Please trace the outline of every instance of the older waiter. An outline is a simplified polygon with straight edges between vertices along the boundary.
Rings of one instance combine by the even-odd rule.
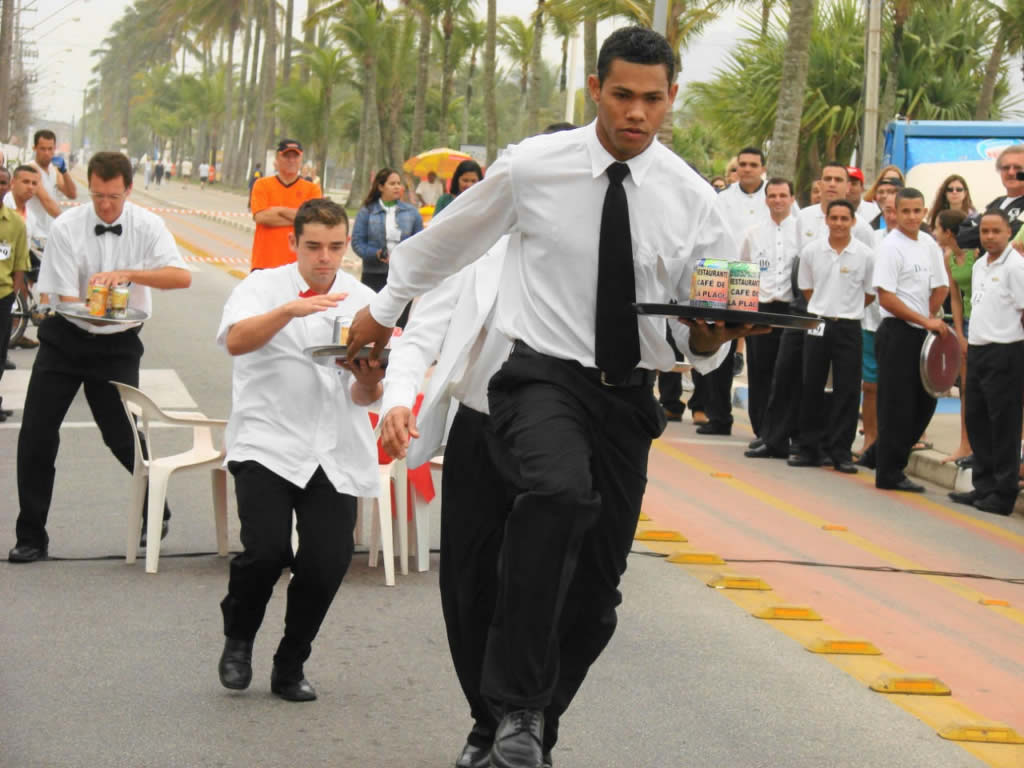
[[[489,759],[496,768],[542,766],[546,707],[553,701],[561,659],[570,654],[584,671],[597,658],[615,628],[620,585],[643,497],[649,448],[666,423],[652,391],[656,371],[674,365],[664,319],[636,317],[631,303],[686,298],[693,264],[700,257],[736,258],[737,248],[714,204],[716,192],[679,158],[654,139],[676,91],[674,55],[665,38],[649,29],[633,27],[616,30],[603,45],[587,87],[599,110],[596,122],[581,129],[533,138],[510,148],[490,169],[486,179],[458,197],[435,225],[395,249],[387,285],[353,323],[349,339],[350,356],[369,342],[382,347],[406,303],[481,256],[504,234],[518,234],[520,246],[506,264],[498,294],[497,327],[513,342],[511,355],[490,382],[488,404],[497,439],[512,458],[508,466],[515,492],[505,527],[498,569],[498,594],[483,661],[481,692],[496,711],[498,722]],[[708,357],[749,329],[728,329],[693,323],[688,345],[692,354]],[[585,586],[573,606],[576,621],[593,629],[568,648],[559,648],[559,627],[573,580]]]
[[[9,562],[28,563],[47,557],[49,539],[45,530],[53,489],[61,423],[79,388],[84,387],[86,398],[105,444],[130,473],[134,467],[134,436],[112,379],[138,387],[143,344],[140,338],[141,323],[97,325],[85,320],[53,315],[39,326],[40,347],[31,373],[18,442],[17,470],[20,511],[16,522],[17,544],[9,553]],[[91,283],[112,287],[130,285],[129,306],[147,313],[152,310],[151,289],[177,289],[189,287],[192,277],[162,219],[127,200],[132,188],[132,162],[120,152],[98,152],[89,160],[87,175],[92,204],[68,210],[52,223],[38,285],[39,292],[56,295],[63,302],[77,302],[87,297]],[[163,536],[169,513],[165,506]]]

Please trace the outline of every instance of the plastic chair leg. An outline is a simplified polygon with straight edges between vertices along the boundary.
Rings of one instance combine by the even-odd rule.
[[[138,467],[133,475],[132,486],[132,496],[130,504],[126,532],[126,564],[133,564],[136,559],[142,524],[142,512],[146,491],[146,472],[144,468]]]
[[[400,567],[402,575],[408,575],[409,553],[408,500],[409,488],[407,468],[405,461],[397,459],[392,464],[391,475],[394,479],[395,519],[398,527],[399,543],[399,555]]]
[[[433,503],[421,502],[414,498],[413,503],[414,529],[416,548],[416,564],[418,573],[429,570],[430,544],[430,525]]]
[[[159,467],[151,469],[149,479],[146,559],[146,573],[157,573],[161,542],[161,535],[163,512],[168,482],[170,473]]]
[[[228,556],[227,527],[227,471],[221,467],[211,471],[213,501],[218,554],[222,557]]]

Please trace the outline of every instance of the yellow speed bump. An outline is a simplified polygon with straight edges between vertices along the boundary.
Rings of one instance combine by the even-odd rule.
[[[921,695],[935,695],[942,696],[951,695],[951,689],[935,677],[905,676],[883,676],[869,686],[871,690],[882,693]]]
[[[1007,726],[996,724],[952,723],[938,731],[938,735],[947,740],[1005,744],[1024,744],[1024,739],[1014,729]]]
[[[767,591],[772,588],[761,579],[756,577],[733,574],[720,573],[711,578],[707,583],[707,586],[717,589],[732,589],[755,590]]]
[[[807,650],[814,653],[829,654],[870,655],[881,655],[881,651],[871,642],[864,640],[842,639],[831,639],[817,638],[806,646]]]
[[[817,612],[810,608],[805,606],[787,605],[772,605],[753,613],[755,617],[760,619],[787,620],[821,621],[821,617]]]
[[[1010,605],[1009,601],[1001,599],[993,598],[981,598],[979,601],[980,604],[987,606],[1009,607]]]
[[[638,520],[642,522],[650,521],[651,519],[648,515],[642,512],[639,515],[639,516]]]
[[[721,565],[726,563],[719,555],[712,553],[684,552],[676,552],[667,559],[669,563],[684,564],[709,565]]]
[[[644,531],[637,531],[635,535],[635,540],[646,541],[687,542],[687,539],[677,531],[665,530],[646,530]]]
[[[842,525],[838,524],[826,524],[822,525],[822,530],[831,531],[844,532],[848,530],[847,526]]]
[[[711,475],[713,478],[724,479],[731,479],[733,474],[726,472],[712,472]]]

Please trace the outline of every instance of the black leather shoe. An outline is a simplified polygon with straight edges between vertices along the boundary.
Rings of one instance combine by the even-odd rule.
[[[455,763],[455,768],[488,768],[490,765],[490,758],[491,746],[479,747],[473,745],[467,742]]]
[[[697,427],[696,430],[697,434],[708,435],[731,435],[731,426],[725,426],[717,425],[711,422],[707,422]]]
[[[542,768],[553,768],[553,762],[551,750],[546,752],[544,752],[542,760]]]
[[[762,443],[759,447],[753,448],[745,451],[744,456],[748,458],[765,458],[786,459],[789,453],[776,451],[765,444]]]
[[[48,555],[46,548],[41,548],[30,545],[17,545],[9,551],[8,559],[10,563],[29,563],[41,560],[46,560]]]
[[[251,662],[253,645],[251,641],[226,638],[224,648],[219,662],[218,671],[221,684],[226,688],[234,690],[244,690],[250,685],[252,674]]]
[[[924,486],[919,485],[904,477],[903,479],[894,485],[888,486],[879,485],[876,480],[876,488],[883,490],[891,490],[908,492],[921,493],[925,492]]]
[[[15,363],[8,357],[4,362],[3,366],[4,370],[12,370],[16,369]]]
[[[140,537],[140,547],[145,547],[147,543],[147,539],[148,535],[146,522],[144,520]],[[161,530],[161,541],[167,537],[169,530],[169,520],[163,520]]]
[[[509,712],[505,714],[498,726],[490,758],[492,768],[541,768],[543,764],[543,738],[544,718],[542,710],[523,709]]]
[[[861,455],[854,463],[857,466],[864,467],[870,469],[875,469],[876,466],[873,455],[868,452]]]
[[[765,444],[764,439],[758,437],[751,441],[748,445],[748,449],[755,450]]]
[[[976,500],[973,505],[978,510],[1003,516],[1010,516],[1013,512],[1013,504],[1008,504],[993,494],[983,499]]]
[[[272,670],[271,681],[271,692],[285,700],[295,702],[304,702],[316,700],[317,696],[314,688],[304,677],[300,669],[296,677],[284,676],[275,665]]]
[[[682,412],[671,411],[667,409],[664,409],[665,419],[670,422],[681,422],[683,414]]]
[[[814,457],[801,453],[791,455],[787,461],[787,465],[794,467],[818,467],[822,466],[824,462],[821,457]]]
[[[857,474],[858,470],[854,463],[850,461],[834,461],[833,465],[836,471],[846,474]]]
[[[964,505],[973,506],[978,499],[977,493],[973,490],[968,492],[951,491],[948,496],[953,502]]]

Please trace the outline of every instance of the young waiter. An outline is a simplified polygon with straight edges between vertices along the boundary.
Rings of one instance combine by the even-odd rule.
[[[226,641],[218,670],[223,686],[244,690],[251,681],[251,652],[269,599],[283,568],[290,567],[293,575],[288,587],[284,635],[275,653],[271,681],[271,692],[289,701],[311,701],[317,696],[302,672],[313,641],[351,561],[357,498],[377,495],[378,476],[375,445],[366,407],[380,398],[383,370],[362,362],[346,371],[317,366],[302,350],[332,343],[334,317],[350,317],[375,294],[339,268],[349,241],[347,216],[339,205],[323,198],[304,202],[296,212],[289,245],[297,260],[285,266],[254,272],[235,288],[225,306],[217,339],[233,357],[232,409],[225,437],[227,466],[234,476],[243,552],[231,561],[228,594],[221,603]],[[291,540],[293,510],[300,544],[293,557]]]

